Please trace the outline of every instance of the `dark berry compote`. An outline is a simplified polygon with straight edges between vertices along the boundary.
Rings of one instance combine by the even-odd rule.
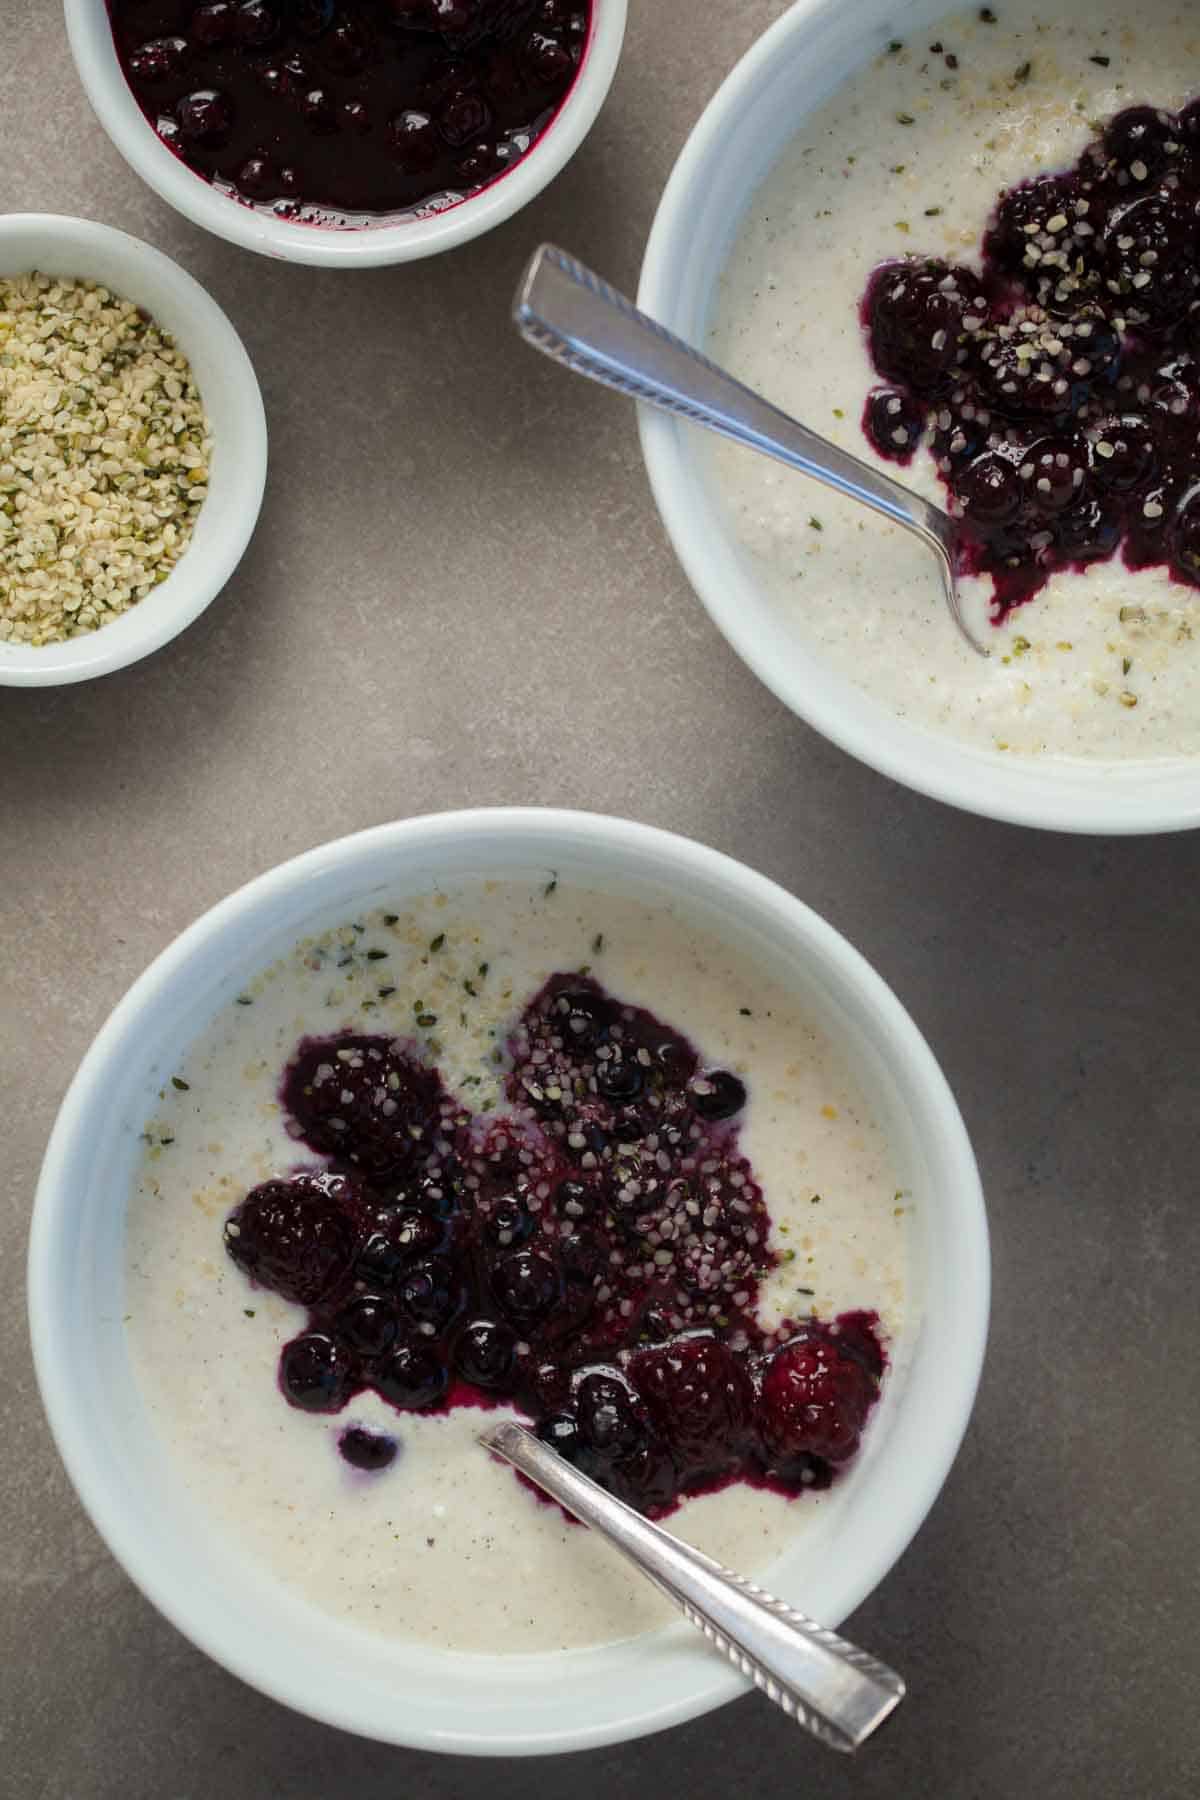
[[[329,225],[356,226],[445,207],[504,174],[527,153],[565,98],[575,78],[589,31],[591,0],[108,0],[115,41],[124,72],[141,109],[166,144],[195,172],[238,200],[288,218]]]
[[[580,975],[554,975],[524,1009],[507,1046],[506,1111],[473,1116],[406,1043],[380,1035],[303,1039],[285,1071],[280,1095],[292,1132],[324,1161],[253,1189],[234,1209],[224,1226],[227,1252],[250,1279],[308,1310],[306,1328],[282,1349],[278,1383],[292,1406],[334,1414],[366,1388],[403,1413],[514,1402],[560,1453],[642,1511],[662,1515],[686,1495],[741,1478],[793,1492],[824,1486],[855,1451],[885,1366],[874,1313],[787,1322],[768,1334],[757,1321],[758,1285],[777,1263],[764,1196],[738,1141],[747,1088],[732,1071],[704,1066],[694,1046],[670,1026]],[[339,1439],[346,1460],[369,1472],[391,1465],[395,1442],[351,1427]]]
[[[996,622],[1037,592],[1056,570],[1077,568],[1120,550],[1130,569],[1162,564],[1174,579],[1200,586],[1200,100],[1175,113],[1136,105],[1114,117],[1071,169],[1021,183],[1001,194],[982,244],[981,271],[927,258],[884,263],[871,276],[861,309],[873,363],[886,384],[867,396],[863,428],[878,453],[904,464],[924,440],[970,534],[965,571],[992,576]]]

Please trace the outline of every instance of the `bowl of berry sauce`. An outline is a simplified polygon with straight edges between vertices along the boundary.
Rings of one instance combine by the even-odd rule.
[[[1173,33],[1186,25],[1157,0],[1139,51],[1130,54],[1120,6],[1071,0],[954,11],[938,0],[898,8],[873,0],[849,12],[834,0],[798,0],[746,54],[699,119],[666,187],[648,244],[638,299],[644,310],[855,455],[886,468],[961,519],[972,540],[960,582],[992,652],[986,661],[955,640],[927,552],[828,491],[701,441],[671,418],[643,409],[641,438],[653,492],[695,591],[733,647],[791,709],[851,754],[915,790],[985,816],[1042,828],[1104,834],[1188,829],[1200,822],[1200,735],[1193,735],[1200,617],[1200,382],[1194,349],[1200,312],[1200,99]]]
[[[988,1326],[989,1258],[979,1174],[952,1095],[920,1033],[878,976],[834,930],[782,889],[711,849],[652,829],[595,815],[516,809],[440,815],[381,827],[307,853],[257,879],[191,926],[140,978],[99,1034],[64,1100],[40,1177],[30,1246],[29,1307],[39,1383],[56,1441],[82,1502],[126,1571],[170,1621],[225,1667],[300,1712],[383,1741],[459,1753],[532,1754],[594,1747],[670,1726],[737,1696],[743,1684],[683,1626],[658,1623],[572,1636],[574,1595],[591,1606],[621,1579],[587,1539],[476,1449],[472,1419],[513,1391],[515,1359],[548,1356],[567,1372],[561,1391],[517,1402],[546,1438],[648,1513],[674,1513],[683,1469],[719,1500],[741,1493],[721,1435],[759,1419],[767,1476],[794,1489],[770,1500],[780,1535],[770,1586],[835,1626],[878,1585],[919,1528],[953,1461],[974,1400]],[[878,1314],[815,1317],[755,1374],[753,1296],[769,1265],[803,1258],[821,1195],[789,1194],[805,1217],[792,1249],[764,1249],[765,1213],[785,1200],[765,1161],[764,1117],[793,1157],[794,1116],[756,1085],[755,1055],[731,1068],[699,1060],[694,1030],[692,940],[706,945],[704,965],[757,970],[723,1043],[780,1030],[777,1067],[806,1086],[812,1158],[878,1130],[890,1148],[878,1202],[878,1243],[904,1233],[903,1301],[882,1341]],[[283,1176],[265,1181],[261,1156],[238,1183],[217,1175],[245,1089],[247,1033],[271,1047],[279,1100],[252,1115],[288,1125]],[[636,1222],[646,1262],[624,1256],[620,1206],[646,1178],[678,1196],[671,1118],[684,1124],[708,1203],[687,1219]],[[587,964],[500,990],[541,917],[582,933]],[[491,990],[512,1015],[506,1053],[481,1051],[501,1100],[464,1076],[455,1046]],[[306,981],[323,1008],[331,978],[371,993],[365,1029],[300,1024]],[[282,1578],[271,1519],[328,1521],[334,1508],[339,1536]],[[231,1526],[249,1490],[287,1469],[251,1554]],[[169,1159],[194,1152],[202,1183],[162,1234]],[[786,1460],[790,1432],[822,1428],[819,1493]],[[437,1507],[422,1499],[408,1538],[406,1484],[454,1454]],[[339,1577],[358,1581],[344,1617],[316,1601],[310,1562]],[[422,1624],[428,1607],[491,1619],[482,1642]],[[260,1409],[261,1430],[230,1433],[220,1382]],[[797,1074],[816,1044],[847,1073],[844,1090]],[[639,1178],[609,1183],[611,1218],[591,1205],[614,1157],[626,1168],[651,1155]],[[419,983],[415,1024],[385,1033],[387,994],[408,1010],[406,981]],[[361,1624],[358,1598],[391,1604],[405,1632]],[[414,1202],[396,1217],[380,1202],[399,1160]],[[194,1463],[171,1460],[171,1434],[213,1431]],[[589,1243],[603,1252],[594,1306],[578,1313]],[[744,1319],[711,1316],[718,1260]],[[484,1517],[486,1568],[464,1536],[493,1494],[504,1509]],[[144,1348],[173,1387],[162,1409],[147,1388]],[[651,974],[635,917],[667,931]],[[563,1619],[531,1647],[540,1593]],[[654,1150],[642,1115],[654,1096],[667,1110]],[[764,1021],[794,1003],[806,1023],[798,1035]],[[444,1582],[416,1558],[446,1536]],[[619,1350],[626,1319],[651,1299],[630,1354]],[[486,897],[468,921],[454,897],[465,888]],[[857,1228],[847,1239],[846,1271],[865,1254]],[[196,1349],[205,1330],[220,1340],[216,1363]],[[437,1071],[417,1051],[439,1036]],[[803,1396],[833,1382],[814,1415]],[[217,1113],[202,1115],[210,1070]],[[571,1344],[587,1337],[574,1381]]]
[[[97,115],[122,154],[161,196],[192,220],[240,245],[288,260],[330,266],[367,266],[419,259],[473,238],[516,212],[565,166],[595,120],[612,81],[625,28],[625,0],[273,0],[65,0],[68,29],[77,68]]]

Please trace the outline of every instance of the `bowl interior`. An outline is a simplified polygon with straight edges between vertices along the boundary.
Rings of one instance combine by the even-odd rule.
[[[42,1173],[31,1248],[30,1309],[39,1377],[57,1442],[80,1494],[115,1553],[161,1611],[217,1660],[291,1706],[368,1736],[433,1748],[509,1754],[600,1745],[684,1719],[738,1693],[741,1683],[685,1626],[596,1650],[511,1657],[435,1653],[338,1624],[292,1595],[198,1516],[144,1417],[122,1330],[123,1197],[130,1192],[143,1123],[183,1048],[251,976],[300,937],[382,899],[399,902],[440,880],[509,875],[544,881],[546,867],[606,892],[682,902],[686,916],[756,957],[794,992],[858,1077],[891,1138],[904,1183],[917,1195],[912,1326],[894,1349],[895,1367],[857,1463],[769,1576],[776,1591],[835,1625],[880,1581],[915,1531],[946,1475],[972,1404],[987,1323],[987,1238],[975,1166],[953,1101],[924,1042],[884,985],[830,928],[776,887],[712,852],[654,831],[583,816],[513,813],[452,816],[379,829],[286,864],[209,913],[163,954],[120,1005],[87,1056],[61,1112]]]
[[[128,611],[90,634],[37,648],[0,641],[0,683],[39,685],[75,681],[122,666],[167,642],[196,617],[225,584],[243,552],[257,518],[265,482],[266,426],[257,380],[245,350],[227,317],[194,279],[158,251],[124,233],[86,221],[51,215],[13,215],[0,219],[0,277],[38,270],[49,275],[97,281],[149,311],[172,336],[191,364],[212,429],[213,448],[208,498],[201,508],[189,546],[166,581]]]
[[[626,24],[627,0],[593,0],[593,22],[576,79],[552,120],[531,149],[511,170],[476,193],[435,212],[393,223],[342,230],[289,221],[238,203],[202,180],[167,148],[142,113],[126,81],[116,51],[106,0],[64,0],[68,34],[79,74],[98,117],[122,155],[162,198],[196,223],[241,246],[281,259],[317,266],[364,267],[416,260],[464,243],[504,221],[536,195],[568,161],[587,134],[607,95],[619,58]]]
[[[841,747],[901,783],[971,811],[1017,823],[1085,832],[1144,832],[1183,828],[1200,824],[1200,769],[1187,757],[1108,762],[1020,756],[980,749],[907,723],[821,661],[804,639],[802,622],[788,618],[763,589],[731,523],[700,431],[643,407],[640,430],[651,482],[674,547],[700,598],[730,643],[780,699]],[[691,344],[705,343],[721,275],[753,195],[808,113],[824,103],[848,75],[884,50],[889,39],[914,33],[950,10],[942,0],[865,0],[851,9],[834,0],[798,0],[738,65],[706,109],[678,161],[656,216],[643,267],[638,303]],[[797,509],[817,490],[797,475]]]

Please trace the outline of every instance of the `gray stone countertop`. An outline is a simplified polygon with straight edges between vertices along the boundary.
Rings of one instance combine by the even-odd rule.
[[[256,539],[229,591],[177,642],[140,666],[75,689],[0,692],[0,1052],[4,1169],[0,1246],[3,1448],[0,1464],[0,1794],[23,1800],[257,1800],[266,1795],[454,1800],[661,1795],[981,1800],[1190,1796],[1200,1791],[1198,1438],[1200,1207],[1200,838],[1108,842],[1037,835],[969,818],[897,788],[814,736],[755,682],[709,624],[663,540],[627,406],[533,358],[502,327],[515,276],[535,241],[557,239],[632,290],[657,196],[691,124],[721,77],[785,1],[636,0],[617,84],[593,136],[556,184],[507,226],[446,258],[355,276],[267,264],[187,225],[130,173],[93,119],[74,75],[56,0],[4,0],[0,25],[0,210],[72,211],[156,241],[210,288],[243,333],[263,384],[274,446],[267,503]],[[996,1264],[992,1342],[978,1408],[961,1456],[924,1531],[850,1629],[907,1673],[911,1696],[885,1735],[852,1766],[833,1759],[755,1697],[660,1737],[539,1766],[437,1758],[364,1743],[289,1714],[207,1661],[148,1607],[93,1534],[69,1488],[44,1425],[28,1356],[22,1259],[37,1168],[60,1095],[88,1042],[136,973],[204,908],[276,861],[346,831],[423,810],[528,801],[623,813],[706,840],[783,882],[842,929],[898,990],[945,1065],[973,1134],[988,1194]]]

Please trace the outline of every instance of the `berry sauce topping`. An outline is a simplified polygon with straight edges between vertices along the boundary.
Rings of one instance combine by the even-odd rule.
[[[203,0],[108,0],[115,42],[127,80],[142,111],[166,144],[196,173],[242,202],[302,221],[349,227],[416,211],[438,210],[500,177],[526,154],[561,105],[575,79],[589,30],[590,0]]]
[[[1146,105],[1115,116],[1069,171],[1036,177],[1001,194],[982,244],[982,272],[930,258],[884,263],[872,273],[861,308],[870,354],[886,385],[872,390],[865,403],[862,427],[877,453],[903,464],[924,440],[949,493],[949,505],[971,528],[962,571],[993,578],[995,623],[1039,591],[1054,572],[1109,557],[1119,548],[1130,569],[1162,564],[1174,579],[1200,586],[1200,107],[1198,100],[1176,115]]]
[[[885,1366],[873,1313],[762,1328],[756,1315],[760,1280],[776,1265],[765,1198],[737,1141],[748,1090],[732,1071],[704,1066],[694,1046],[661,1020],[579,975],[554,975],[525,1008],[507,1044],[506,1111],[473,1116],[403,1041],[363,1035],[303,1040],[285,1071],[280,1092],[292,1133],[327,1162],[255,1188],[231,1212],[224,1231],[228,1254],[253,1281],[308,1309],[307,1325],[281,1352],[278,1381],[285,1400],[301,1410],[336,1414],[366,1388],[403,1413],[510,1401],[530,1413],[545,1440],[611,1490],[651,1515],[669,1511],[683,1495],[742,1478],[793,1492],[825,1484],[855,1450]],[[357,1468],[382,1469],[394,1458],[395,1444],[355,1427],[341,1433],[339,1450]]]

